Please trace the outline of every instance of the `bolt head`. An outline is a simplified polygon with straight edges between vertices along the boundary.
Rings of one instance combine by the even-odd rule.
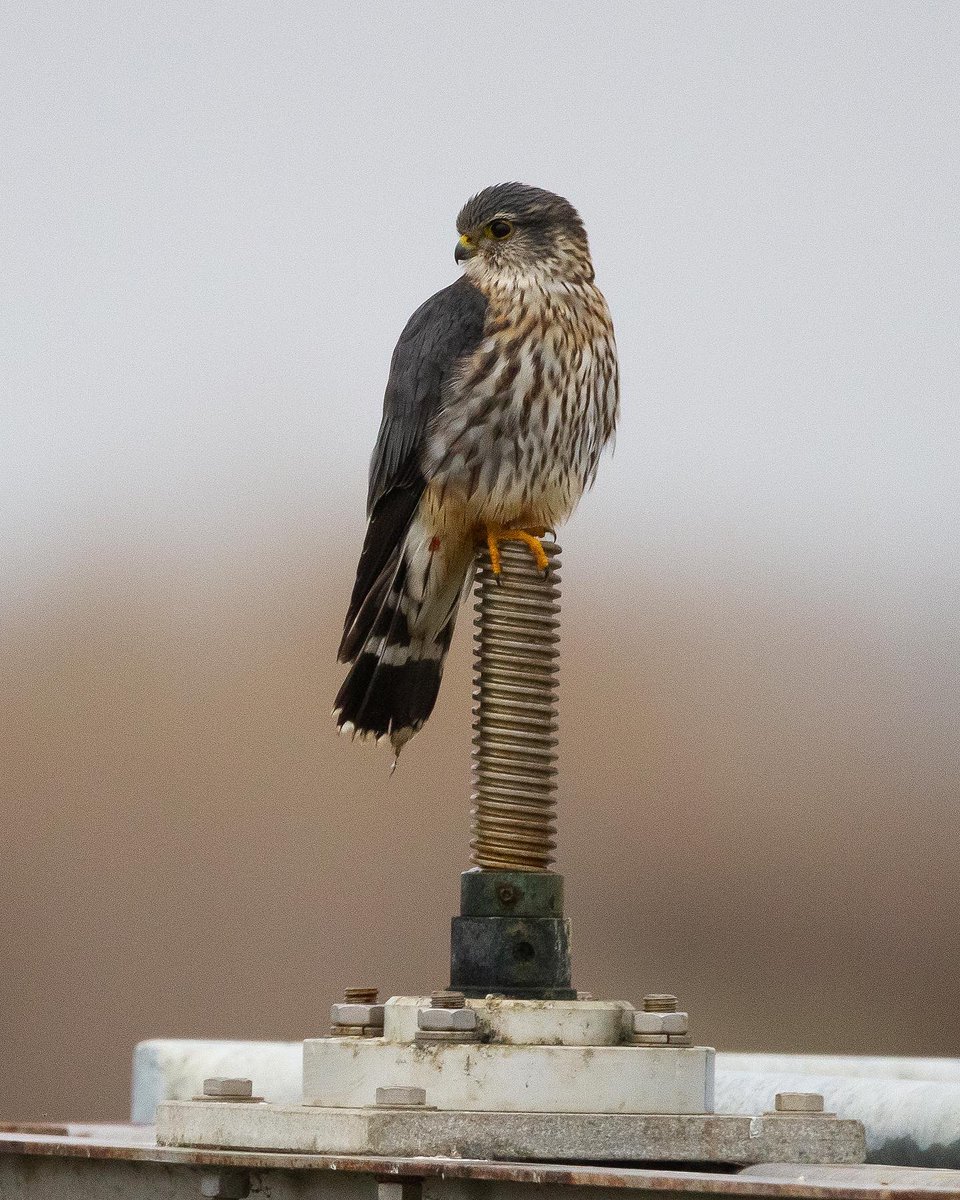
[[[238,1098],[251,1098],[253,1093],[252,1080],[248,1078],[235,1078],[213,1077],[203,1080],[203,1095],[211,1097]]]
[[[383,1107],[421,1107],[426,1105],[426,1092],[424,1088],[413,1086],[391,1086],[376,1088],[376,1105]]]
[[[822,1094],[814,1093],[800,1093],[787,1092],[775,1094],[775,1112],[804,1113],[822,1113],[824,1109],[824,1098]]]

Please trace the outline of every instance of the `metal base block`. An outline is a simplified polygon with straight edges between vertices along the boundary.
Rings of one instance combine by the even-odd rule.
[[[378,1039],[322,1038],[304,1042],[304,1101],[308,1106],[348,1108],[375,1104],[377,1089],[400,1085],[424,1088],[427,1104],[444,1110],[537,1112],[702,1114],[713,1110],[713,1049],[703,1047],[573,1046],[464,1043],[401,1044]]]
[[[864,1160],[864,1134],[862,1124],[809,1111],[810,1097],[779,1098],[793,1110],[759,1117],[714,1114],[714,1051],[708,1047],[636,1044],[636,1011],[623,1001],[536,1001],[491,997],[448,1010],[422,997],[394,997],[382,1007],[382,1036],[343,1036],[309,1039],[304,1044],[303,1105],[241,1103],[208,1094],[201,1101],[164,1101],[157,1110],[157,1138],[164,1145],[320,1154],[498,1160],[754,1164],[774,1161],[852,1163]],[[795,1111],[803,1098],[807,1111]]]
[[[641,1161],[752,1164],[772,1162],[813,1163],[861,1163],[865,1154],[863,1127],[859,1122],[807,1115],[754,1117],[708,1114],[693,1116],[399,1110],[165,1101],[157,1114],[157,1140],[160,1145],[268,1150],[316,1154],[353,1154],[410,1157],[420,1156],[534,1161],[637,1162]]]
[[[468,1000],[466,1007],[475,1021],[474,1033],[425,1036],[420,1023],[429,1012],[429,1000],[416,997],[393,997],[384,1006],[383,1037],[317,1037],[304,1042],[303,1102],[307,1105],[357,1109],[376,1103],[377,1088],[404,1086],[425,1089],[427,1105],[445,1110],[605,1113],[704,1113],[713,1111],[714,1052],[710,1047],[638,1046],[630,1044],[634,1009],[621,1001],[529,1001],[513,999]]]

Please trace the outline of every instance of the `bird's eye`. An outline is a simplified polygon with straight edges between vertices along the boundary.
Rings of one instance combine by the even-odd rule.
[[[513,231],[513,227],[510,221],[500,219],[492,221],[489,227],[490,235],[496,240],[503,240],[510,236]]]

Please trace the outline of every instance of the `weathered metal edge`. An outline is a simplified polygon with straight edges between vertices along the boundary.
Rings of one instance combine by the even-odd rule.
[[[960,1192],[954,1180],[937,1187],[932,1178],[944,1173],[931,1171],[931,1187],[898,1186],[894,1180],[900,1168],[881,1169],[892,1181],[878,1185],[820,1184],[784,1180],[782,1175],[763,1175],[760,1168],[752,1168],[749,1176],[688,1170],[527,1163],[431,1158],[395,1158],[293,1154],[273,1152],[207,1150],[156,1146],[145,1126],[129,1126],[130,1140],[97,1138],[98,1125],[70,1127],[84,1130],[83,1137],[0,1132],[0,1154],[130,1161],[191,1166],[237,1167],[259,1170],[331,1170],[410,1178],[442,1177],[561,1186],[598,1187],[753,1197],[771,1196],[812,1200],[928,1200],[935,1197],[957,1197]],[[817,1167],[800,1168],[813,1175]],[[109,1126],[111,1132],[122,1130],[122,1126]],[[866,1168],[866,1173],[875,1174],[878,1168]],[[909,1170],[910,1179],[915,1180],[916,1170]]]

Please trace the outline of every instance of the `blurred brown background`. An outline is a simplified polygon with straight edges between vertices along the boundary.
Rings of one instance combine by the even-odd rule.
[[[0,1119],[124,1117],[133,1043],[157,1035],[298,1039],[321,1032],[343,986],[374,983],[387,995],[442,985],[468,826],[469,667],[465,613],[436,716],[388,777],[389,755],[336,739],[328,714],[340,673],[331,661],[362,532],[365,470],[392,344],[412,307],[453,277],[454,213],[473,189],[514,176],[566,191],[583,210],[619,331],[625,407],[617,453],[564,537],[561,847],[579,988],[636,1001],[646,990],[677,990],[694,1015],[697,1036],[721,1048],[960,1055],[960,931],[958,466],[956,9],[939,5],[637,4],[512,6],[494,70],[465,48],[456,6],[430,1],[414,26],[387,5],[102,6],[33,5],[0,38],[5,135],[2,541],[2,816]],[[509,99],[510,123],[491,119],[486,87]]]

